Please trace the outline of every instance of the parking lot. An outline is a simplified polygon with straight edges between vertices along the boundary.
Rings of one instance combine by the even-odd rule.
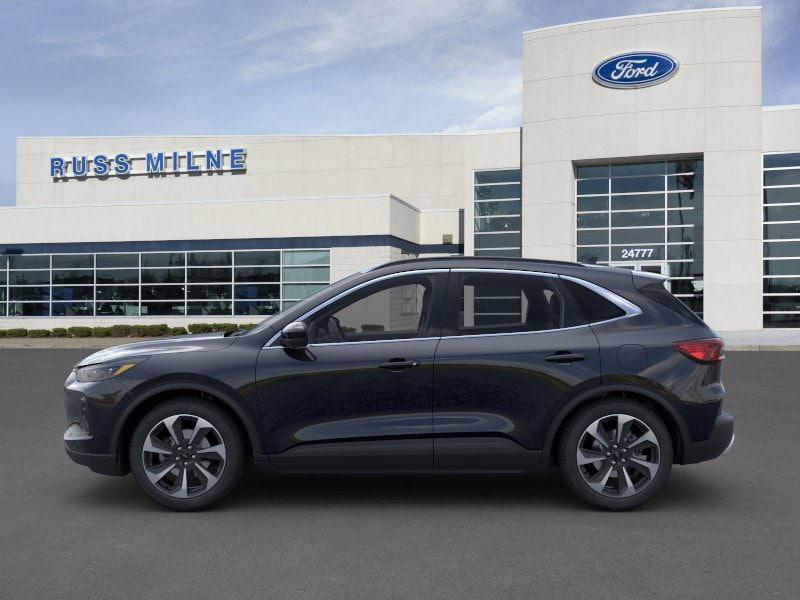
[[[800,553],[800,486],[794,463],[800,423],[799,354],[794,352],[729,353],[725,373],[729,410],[737,417],[737,445],[730,456],[706,464],[675,468],[660,496],[633,513],[603,513],[584,506],[567,492],[556,472],[528,477],[283,478],[248,472],[236,491],[220,507],[207,512],[180,514],[161,509],[140,493],[131,479],[98,476],[68,460],[62,449],[63,414],[59,390],[67,370],[89,350],[0,350],[2,459],[0,463],[0,598],[343,598],[507,599],[556,598],[798,598],[797,558]]]

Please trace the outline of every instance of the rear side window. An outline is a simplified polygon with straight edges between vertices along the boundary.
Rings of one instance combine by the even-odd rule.
[[[585,323],[575,304],[565,301],[566,295],[558,279],[533,275],[482,272],[460,274],[457,287],[458,313],[455,332],[459,335],[537,331],[551,330]]]
[[[594,323],[620,317],[625,315],[625,311],[610,301],[581,284],[565,279],[563,282],[577,303],[586,319],[590,323]]]
[[[667,290],[663,281],[654,281],[638,289],[642,294],[664,306],[683,317],[699,325],[705,325],[702,319],[687,306]]]

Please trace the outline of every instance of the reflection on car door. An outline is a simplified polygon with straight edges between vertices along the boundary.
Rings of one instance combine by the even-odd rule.
[[[560,407],[563,394],[599,381],[601,369],[597,339],[558,277],[512,272],[455,270],[451,272],[442,339],[436,351],[434,395],[434,451],[436,468],[444,470],[524,470],[538,465],[546,431],[545,426]]]
[[[432,408],[433,358],[441,330],[440,315],[446,289],[447,269],[387,277],[354,291],[306,319],[310,343],[306,350],[287,350],[277,345],[263,349],[259,355],[257,370],[258,393],[263,430],[272,463],[283,469],[353,471],[376,470],[432,470]]]

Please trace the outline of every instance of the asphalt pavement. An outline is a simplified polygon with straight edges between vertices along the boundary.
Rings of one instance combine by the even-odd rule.
[[[737,445],[729,456],[699,465],[676,467],[657,498],[632,513],[604,513],[585,506],[567,492],[556,472],[514,477],[277,477],[248,471],[235,492],[213,511],[179,514],[160,508],[140,493],[131,477],[102,477],[72,463],[63,452],[61,386],[68,369],[90,350],[1,349],[0,360],[0,598],[114,598],[405,599],[532,599],[536,598],[755,599],[800,597],[800,482],[796,461],[800,426],[800,352],[732,352],[727,357],[724,379],[728,392],[727,409],[736,416]]]

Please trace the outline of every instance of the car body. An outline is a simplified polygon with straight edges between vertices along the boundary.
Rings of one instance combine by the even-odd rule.
[[[647,499],[662,485],[672,463],[687,464],[716,458],[733,445],[733,418],[723,410],[722,344],[711,329],[665,289],[663,278],[628,270],[567,262],[459,257],[444,257],[394,262],[353,274],[244,332],[183,336],[123,345],[97,352],[77,364],[65,383],[66,449],[71,459],[100,473],[121,475],[131,471],[152,498],[175,509],[200,508],[222,496],[220,481],[246,462],[277,472],[407,473],[418,472],[528,472],[558,463],[572,489],[587,500],[606,508],[629,508]],[[203,448],[225,448],[227,455],[206,453],[211,459],[192,458],[190,440],[198,432],[210,435]],[[242,448],[231,454],[234,440]]]

